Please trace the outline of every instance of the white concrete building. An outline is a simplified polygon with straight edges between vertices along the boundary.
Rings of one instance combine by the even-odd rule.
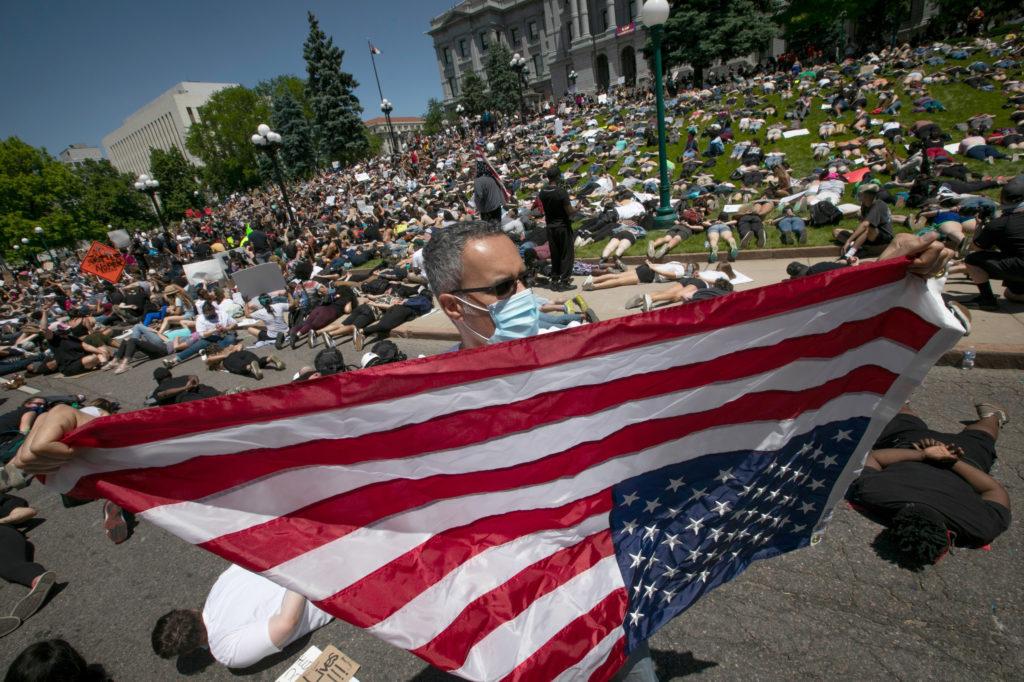
[[[97,147],[92,146],[79,143],[81,144],[71,144],[58,155],[58,160],[63,163],[70,165],[79,165],[87,159],[98,161],[103,159],[102,151]]]
[[[102,143],[113,166],[121,171],[137,174],[150,172],[149,163],[151,147],[167,151],[176,146],[191,163],[201,165],[200,161],[189,153],[185,147],[186,134],[191,124],[200,120],[199,108],[218,90],[238,85],[231,83],[181,82],[171,88],[127,118],[118,129],[103,137]]]
[[[391,122],[399,147],[399,151],[403,150],[408,142],[418,133],[422,131],[424,120],[419,117],[413,117],[391,116]],[[364,125],[372,132],[382,139],[382,153],[387,154],[393,153],[391,140],[386,117],[382,116],[364,121]]]
[[[531,90],[544,97],[559,96],[571,91],[591,92],[619,84],[633,86],[650,78],[650,71],[642,53],[647,31],[639,21],[640,0],[465,0],[447,12],[433,19],[428,33],[434,41],[445,104],[451,104],[460,96],[460,80],[471,70],[486,78],[484,67],[489,46],[499,41],[526,58],[528,82]],[[577,77],[573,85],[569,76],[574,70]]]

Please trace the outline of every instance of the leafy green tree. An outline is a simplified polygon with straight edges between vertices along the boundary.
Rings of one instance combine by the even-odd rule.
[[[274,96],[271,119],[271,126],[282,135],[282,144],[280,156],[285,171],[290,178],[307,178],[315,171],[316,161],[311,126],[303,113],[299,103],[289,89],[283,89]]]
[[[808,47],[813,47],[823,50],[829,58],[834,58],[838,52],[841,59],[847,37],[845,23],[848,19],[860,15],[856,0],[803,0],[799,2],[791,2],[782,7],[774,19],[780,29],[788,50],[796,54],[804,54]]]
[[[341,70],[344,53],[321,29],[315,14],[308,12],[310,31],[304,45],[304,56],[307,66],[307,94],[313,111],[319,158],[326,162],[337,160],[346,163],[356,161],[368,155],[369,147],[361,118],[362,108],[354,93],[358,84],[351,74]]]
[[[364,128],[368,147],[368,156],[373,157],[381,154],[383,146],[383,140],[380,136],[373,132],[368,128]]]
[[[498,43],[491,46],[485,64],[485,69],[490,96],[490,107],[497,111],[508,114],[516,112],[519,107],[519,84],[517,75],[510,65],[512,54],[504,44]]]
[[[104,226],[109,225],[116,229],[125,229],[131,231],[150,228],[156,223],[149,200],[132,186],[136,178],[131,173],[120,173],[106,159],[98,160],[89,159],[71,169],[81,184],[81,192],[80,199],[83,212],[90,220]]]
[[[52,248],[73,245],[79,240],[103,237],[106,227],[91,213],[87,194],[82,179],[67,166],[52,158],[45,150],[33,147],[13,136],[0,141],[0,248],[9,260],[15,253],[13,247],[16,243],[20,248],[18,255],[23,256],[42,252],[42,243],[34,233],[35,226],[42,226],[47,244]],[[22,246],[21,238],[28,238],[29,244]]]
[[[177,147],[173,147],[168,151],[151,148],[150,163],[151,176],[160,182],[158,196],[164,220],[168,222],[181,219],[188,208],[200,208],[198,199],[199,187],[196,176],[199,170],[188,161]]]
[[[427,110],[423,116],[424,121],[423,132],[426,135],[434,135],[444,129],[448,116],[442,103],[438,100],[434,98],[429,98],[427,105]]]
[[[263,183],[257,160],[257,150],[250,140],[259,124],[269,122],[271,113],[268,101],[253,90],[241,85],[217,91],[200,110],[200,120],[190,126],[186,142],[187,149],[203,162],[202,176],[210,188],[222,195],[249,189]]]
[[[481,77],[473,71],[470,71],[463,76],[461,86],[462,94],[460,101],[468,115],[478,115],[483,113],[488,108],[490,100],[486,85]]]
[[[695,83],[703,83],[703,72],[718,60],[727,61],[765,48],[778,31],[772,19],[778,8],[777,0],[731,0],[725,3],[714,0],[690,0],[685,3],[673,3],[670,16],[663,28],[662,50],[663,66],[667,68],[678,65],[690,65],[694,70]],[[649,38],[645,52],[652,50]]]

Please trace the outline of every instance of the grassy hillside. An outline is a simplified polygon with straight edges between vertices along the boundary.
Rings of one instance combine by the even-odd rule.
[[[912,99],[902,88],[902,76],[883,71],[878,75],[888,78],[904,104],[897,116],[876,115],[873,119],[901,121],[905,129],[917,119],[928,119],[937,123],[957,141],[964,136],[953,127],[978,112],[994,114],[996,128],[1013,126],[1008,116],[1011,110],[1002,108],[1006,99],[1000,91],[985,92],[962,83],[935,84],[928,87],[929,93],[944,104],[946,111],[933,113],[913,113]],[[812,135],[780,140],[762,147],[766,152],[778,150],[786,153],[794,178],[803,177],[825,162],[813,160],[811,144],[818,141],[817,128],[831,113],[820,109],[822,99],[814,98],[809,116],[803,124]],[[957,156],[973,172],[988,175],[1011,175],[1021,172],[1022,164],[1004,160],[991,165]],[[718,180],[726,182],[740,161],[727,158],[733,146],[727,144],[726,153],[709,172]],[[966,60],[947,60],[944,66],[924,66],[926,74],[956,65],[965,66],[975,61],[997,61],[986,53],[975,53]],[[831,227],[809,230],[808,245],[831,244]],[[703,235],[696,235],[676,248],[676,252],[700,252],[705,250]],[[779,110],[779,116],[766,121],[765,127],[778,121],[794,100],[783,101],[779,93],[765,99]],[[646,156],[657,162],[657,147],[641,146],[637,155],[637,167]],[[599,256],[605,243],[598,242],[578,251],[579,257]],[[768,226],[769,247],[782,247],[777,229]],[[669,146],[669,159],[675,159],[683,152],[684,134],[679,144]],[[629,252],[630,256],[646,252],[646,241],[640,241]],[[622,156],[616,158],[611,168],[612,174],[619,180]],[[753,140],[755,135],[740,132],[733,127],[736,141]],[[856,137],[850,133],[833,136],[830,141],[839,142]],[[843,202],[857,203],[852,193],[852,186],[848,186]],[[745,108],[745,98],[741,95],[731,109],[737,111]],[[850,125],[853,121],[852,111],[835,120]],[[578,119],[572,122],[573,129],[583,130],[586,121]],[[871,95],[868,105],[869,111],[878,105],[877,98]],[[685,119],[683,108],[668,113]],[[849,228],[856,223],[851,217],[840,224]],[[681,167],[677,167],[671,180],[679,180]],[[894,213],[913,213],[908,209],[894,209]],[[661,236],[661,231],[651,231],[649,238]],[[590,158],[581,172],[598,159]],[[701,138],[701,149],[706,148],[707,138]],[[898,149],[897,154],[906,157],[906,149]],[[998,190],[989,190],[986,194],[996,197]],[[604,126],[606,122],[603,117],[598,117],[599,125]],[[896,225],[897,231],[905,231],[910,228]],[[1012,77],[1020,77],[1020,66]],[[656,177],[655,169],[648,177]],[[774,212],[766,220],[777,216]]]

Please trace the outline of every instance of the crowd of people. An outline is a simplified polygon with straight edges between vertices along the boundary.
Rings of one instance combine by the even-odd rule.
[[[794,278],[857,264],[867,257],[914,256],[917,274],[967,275],[979,291],[966,305],[999,310],[991,280],[1003,281],[1006,301],[1024,302],[1024,175],[989,175],[982,166],[1007,157],[1016,161],[1024,144],[1024,39],[1008,37],[999,42],[981,37],[966,45],[901,46],[837,63],[790,63],[748,70],[712,86],[688,89],[672,79],[668,104],[672,173],[670,192],[678,218],[664,233],[654,228],[659,199],[653,97],[649,89],[566,95],[529,120],[463,117],[436,135],[419,137],[401,156],[383,156],[292,183],[290,208],[270,189],[233,195],[170,226],[130,235],[124,276],[114,284],[80,272],[72,255],[55,267],[15,271],[0,292],[0,370],[8,389],[42,375],[76,376],[98,370],[120,374],[151,360],[154,385],[145,392],[147,405],[165,405],[213,397],[221,392],[203,382],[207,371],[223,370],[247,379],[237,390],[257,388],[266,370],[287,370],[276,350],[309,347],[309,363],[294,370],[295,382],[405,358],[391,331],[440,308],[468,348],[595,322],[585,291],[663,282],[665,290],[631,296],[625,307],[643,310],[730,295],[740,251],[768,246],[772,225],[783,245],[804,245],[812,232],[824,230],[836,245],[835,261],[788,269]],[[991,542],[1010,525],[1009,498],[989,474],[1006,409],[981,400],[977,422],[958,435],[934,431],[907,411],[883,433],[849,499],[888,526],[904,553],[921,564],[933,563],[953,544],[977,547]],[[226,666],[247,666],[330,620],[300,596],[234,567],[218,580],[203,611],[175,611],[160,619],[153,633],[153,650],[166,658],[205,646]],[[5,492],[58,465],[38,423],[72,426],[120,409],[116,402],[76,395],[31,398],[1,417]],[[0,501],[0,576],[29,590],[10,616],[0,619],[0,636],[13,631],[44,604],[56,575],[30,559],[22,528],[35,514],[26,501],[5,493]],[[995,127],[992,113],[979,112],[947,129],[929,117],[944,108],[933,86],[953,82],[1001,95],[1014,127]],[[284,286],[246,298],[234,284],[233,274],[269,262],[279,269]],[[109,502],[104,505],[104,529],[113,542],[125,542],[135,521]],[[714,270],[667,258],[702,243]],[[44,642],[31,653],[80,662],[60,642]],[[780,140],[806,140],[808,162],[791,161]],[[646,261],[631,269],[621,260],[644,239]],[[260,603],[243,613],[229,604],[242,592]],[[828,111],[828,119],[810,131],[804,125],[814,108]],[[604,241],[600,258],[576,258],[576,250]],[[339,345],[350,342],[361,360],[348,366]],[[215,270],[192,271],[189,264],[217,262]],[[726,179],[716,170],[737,163]]]

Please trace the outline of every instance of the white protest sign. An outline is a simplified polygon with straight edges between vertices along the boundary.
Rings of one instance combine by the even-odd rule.
[[[131,242],[131,238],[127,231],[118,229],[120,230],[107,231],[108,237],[113,245],[117,248],[125,248],[129,246]]]
[[[784,131],[782,136],[787,139],[795,137],[809,135],[810,131],[805,128],[800,129]]]
[[[215,258],[213,259],[185,264],[183,267],[187,281],[191,284],[200,284],[217,282],[226,279],[226,269],[220,259]]]

